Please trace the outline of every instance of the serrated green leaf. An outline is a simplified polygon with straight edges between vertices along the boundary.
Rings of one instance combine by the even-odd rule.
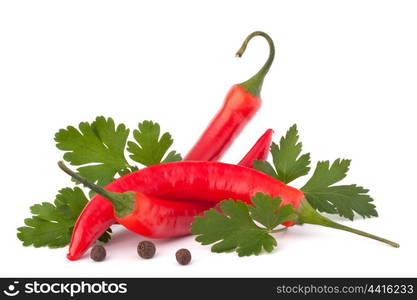
[[[165,159],[161,162],[164,163],[170,162],[181,161],[182,159],[182,158],[181,154],[177,153],[175,152],[177,151],[172,151],[170,152],[169,152]]]
[[[31,206],[32,218],[25,219],[25,226],[18,228],[18,232],[17,237],[22,241],[25,246],[33,245],[35,247],[41,247],[46,246],[53,248],[62,247],[68,245],[71,237],[72,229],[80,213],[88,201],[81,189],[75,187],[74,189],[66,188],[60,190],[53,204],[45,202]]]
[[[351,160],[345,159],[336,159],[330,167],[330,161],[321,161],[317,163],[316,168],[312,176],[308,181],[302,188],[304,190],[314,190],[315,188],[326,187],[338,182],[345,178],[349,169],[350,164]]]
[[[269,162],[260,160],[254,160],[253,164],[255,169],[264,173],[268,175],[277,179],[278,179],[278,176],[274,168]]]
[[[42,202],[41,204],[36,204],[30,207],[30,210],[33,215],[41,215],[43,220],[56,222],[65,221],[65,211],[64,214],[57,210],[56,206],[50,203],[46,202]]]
[[[271,249],[275,246],[276,242],[267,232],[256,225],[250,218],[247,205],[240,201],[226,200],[221,202],[221,209],[227,216],[221,214],[213,208],[204,214],[205,217],[197,217],[192,226],[192,233],[199,235],[196,239],[204,245],[218,242],[212,246],[211,250],[218,253],[232,250],[236,250],[239,256],[245,256],[254,254],[258,255],[264,246],[267,249]]]
[[[63,213],[65,207],[66,214],[66,218],[73,220],[77,218],[87,204],[88,200],[83,191],[77,187],[72,188],[64,188],[59,191],[57,195],[54,203],[61,213]]]
[[[267,229],[272,231],[274,228],[283,223],[297,218],[294,209],[291,204],[281,206],[282,200],[278,197],[273,198],[269,195],[260,193],[258,193],[254,196],[250,198],[253,206],[249,206],[250,215],[253,219],[266,227]]]
[[[354,212],[360,215],[364,218],[374,217],[378,216],[375,206],[371,202],[374,200],[367,194],[368,190],[356,185],[341,185],[339,186],[323,187],[323,188],[305,192],[307,199],[312,206],[318,210],[324,212],[337,214],[348,219],[353,220],[354,218]]]
[[[283,222],[294,219],[296,216],[291,205],[279,207],[281,200],[258,192],[252,199],[252,203],[256,206],[251,206],[240,201],[229,200],[225,200],[220,203],[221,214],[215,209],[211,209],[205,212],[203,216],[198,216],[192,224],[192,233],[197,235],[196,240],[204,245],[213,244],[211,250],[218,253],[221,252],[236,251],[239,256],[258,255],[263,249],[268,252],[271,252],[277,244],[276,240],[270,234],[274,228]],[[259,227],[254,221],[258,222],[267,228]]]
[[[129,167],[124,155],[124,152],[129,131],[124,124],[120,124],[116,127],[112,118],[97,117],[95,121],[91,124],[84,122],[80,123],[78,129],[74,127],[70,126],[57,132],[55,138],[57,148],[66,152],[64,155],[65,160],[76,166],[83,166],[77,169],[80,174],[91,181],[96,182],[98,185],[103,186],[112,181],[117,173],[122,170]]]
[[[369,190],[356,185],[342,185],[334,186],[334,184],[345,178],[349,168],[350,160],[346,160],[336,159],[330,167],[329,161],[318,162],[315,171],[309,181],[301,188],[312,207],[322,212],[333,214],[337,214],[353,221],[355,212],[364,218],[378,216],[375,206],[371,203],[373,200],[368,194]]]
[[[139,170],[139,168],[135,166],[131,166],[131,167],[124,169],[123,169],[119,171],[119,175],[121,176],[134,172]]]
[[[69,242],[71,237],[71,229],[63,223],[57,223],[48,221],[35,216],[29,219],[25,219],[25,224],[27,226],[18,228],[18,232],[17,237],[22,241],[24,246],[28,246],[32,245],[35,247],[42,247],[47,246],[50,248],[57,248],[66,246]]]
[[[301,155],[302,149],[302,143],[297,141],[299,140],[297,125],[292,125],[287,132],[285,136],[281,137],[279,145],[275,143],[272,143],[271,148],[271,152],[274,166],[267,162],[255,161],[254,168],[267,174],[285,183],[288,183],[309,173],[310,168],[309,166],[310,162],[310,154],[308,153]]]
[[[99,165],[94,165],[84,166],[77,168],[77,171],[79,175],[93,182],[102,187],[106,186],[106,185],[114,180],[117,173],[122,172],[123,168],[117,171],[111,166],[105,164],[101,164]]]
[[[138,124],[138,131],[137,129],[133,131],[133,136],[137,143],[129,141],[127,150],[131,153],[130,158],[135,161],[143,165],[148,166],[157,164],[164,162],[176,161],[181,160],[181,156],[174,151],[170,152],[165,159],[163,159],[166,153],[173,143],[173,140],[170,134],[166,132],[160,136],[160,125],[151,121],[145,121]]]
[[[302,149],[302,143],[297,141],[299,139],[297,127],[295,123],[286,133],[285,137],[281,137],[279,145],[272,143],[271,148],[271,153],[273,158],[273,162],[278,174],[278,179],[285,183],[289,183],[297,178],[308,174],[310,161],[310,154],[308,153],[300,156]]]

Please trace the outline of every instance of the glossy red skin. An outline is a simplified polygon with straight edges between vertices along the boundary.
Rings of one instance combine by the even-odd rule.
[[[259,171],[245,167],[217,162],[175,162],[152,166],[126,175],[116,180],[106,187],[107,190],[115,192],[130,191],[151,195],[151,197],[141,196],[137,198],[136,211],[122,219],[116,218],[119,223],[134,232],[151,237],[173,237],[189,233],[189,229],[192,218],[188,219],[191,215],[195,216],[223,200],[231,198],[251,204],[250,197],[259,192],[281,197],[282,205],[291,204],[296,208],[304,197],[302,192],[283,183]],[[192,201],[193,212],[185,215],[184,222],[190,222],[180,229],[171,227],[178,215],[185,214],[182,209],[176,210],[173,203],[182,201]],[[95,211],[86,210],[89,214],[93,213],[97,220],[100,220],[100,213],[108,213],[114,209],[108,200],[96,194],[93,201],[99,201],[101,205],[100,209]],[[83,237],[73,236],[73,241],[82,241],[78,245],[86,248],[77,250],[77,244],[72,243],[68,257],[72,260],[77,259],[89,246],[83,242]],[[162,199],[158,206],[151,205],[147,208],[142,209],[141,200],[146,199],[154,200],[153,196]],[[166,209],[159,206],[164,203],[172,214],[160,214]],[[200,202],[200,208],[193,205]],[[174,220],[170,220],[168,216],[172,216]],[[147,225],[143,222],[152,222]],[[291,222],[284,225],[292,225]],[[158,229],[153,228],[157,224]]]
[[[258,140],[255,144],[251,149],[238,164],[239,165],[245,166],[251,168],[253,167],[253,164],[254,160],[266,160],[268,156],[270,147],[272,140],[272,136],[274,132],[272,129],[268,129]]]
[[[123,221],[117,218],[116,220],[130,230],[136,233],[147,237],[158,238],[168,238],[182,236],[190,234],[190,225],[196,216],[201,214],[206,210],[212,208],[214,204],[207,202],[183,201],[173,201],[165,200],[155,197],[149,196],[136,191],[136,203],[135,212],[127,217],[123,218]]]
[[[228,93],[222,107],[212,120],[197,142],[185,157],[184,160],[216,161],[220,159],[224,153],[230,146],[246,125],[250,121],[261,105],[261,99],[252,95],[239,85],[234,85]]]
[[[152,166],[132,173],[122,177],[120,183],[127,191],[129,187],[137,187],[133,191],[140,192],[136,199],[136,209],[126,217],[115,219],[129,230],[147,236],[150,231],[144,231],[143,220],[149,219],[149,210],[141,208],[145,194],[162,199],[161,203],[167,201],[187,201],[216,204],[225,199],[230,199],[240,200],[251,205],[250,197],[260,192],[276,197],[280,196],[282,200],[282,205],[289,204],[296,208],[304,197],[302,192],[283,183],[272,177],[251,168],[216,162],[176,162]],[[185,225],[184,229],[187,234],[193,219],[192,216]],[[163,232],[163,236],[152,236],[155,237],[167,237],[166,233],[171,231],[168,225]],[[159,214],[150,212],[154,219],[162,218]],[[164,226],[167,219],[165,215],[160,225]],[[196,215],[204,212],[196,210]],[[177,236],[171,233],[170,237]],[[291,222],[284,225],[292,225]]]
[[[71,260],[77,260],[105,231],[105,230],[116,222],[114,215],[113,207],[108,200],[96,195],[91,200],[86,206],[78,218],[73,230],[67,258]],[[188,234],[190,222],[184,219],[180,222],[175,222],[175,214],[189,216],[193,214],[196,215],[213,206],[212,202],[208,208],[207,208],[206,203],[202,204],[193,203],[196,207],[188,207],[189,211],[181,211],[177,205],[178,201],[175,202],[153,198],[147,198],[147,204],[142,207],[148,207],[152,213],[158,212],[159,215],[168,215],[174,218],[173,220],[165,218],[164,224],[160,218],[156,218],[154,214],[146,213],[146,220],[141,220],[148,225],[143,225],[149,229],[144,231],[148,237],[165,237],[174,234],[177,236]],[[243,166],[250,166],[245,164],[254,160],[266,159],[268,152],[270,143],[264,143],[265,149],[261,149],[257,145],[258,141],[253,148],[245,155],[244,159],[239,164]],[[117,192],[124,192],[132,189],[120,184],[119,179],[107,185],[105,188],[110,191]],[[151,205],[151,201],[154,201],[155,208]],[[182,226],[188,222],[188,226]],[[177,208],[177,210],[171,208]]]
[[[248,203],[251,203],[249,198],[259,192],[274,196],[280,196],[282,200],[282,204],[291,204],[295,207],[298,207],[300,200],[304,198],[303,193],[299,190],[289,186],[274,178],[262,172],[249,168],[236,165],[217,162],[182,161],[155,165],[126,175],[117,180],[119,187],[126,191],[139,192],[166,200],[178,201],[210,202],[215,204],[223,200],[230,198]]]

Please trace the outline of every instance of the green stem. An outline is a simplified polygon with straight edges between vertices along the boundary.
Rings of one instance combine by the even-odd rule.
[[[273,62],[275,54],[275,49],[273,41],[269,35],[261,31],[255,31],[248,36],[244,41],[241,47],[236,54],[237,57],[241,57],[245,51],[248,44],[251,39],[256,36],[260,36],[264,37],[267,41],[270,49],[269,56],[267,60],[263,66],[256,74],[246,81],[238,85],[242,86],[247,92],[257,97],[260,97],[261,88],[262,88],[263,81]]]
[[[59,161],[57,166],[66,173],[81,183],[86,187],[92,190],[103,197],[109,200],[112,204],[114,208],[117,217],[122,218],[134,211],[135,201],[135,193],[133,192],[117,193],[108,191],[83,177],[78,174],[67,167],[63,161]]]
[[[381,237],[349,227],[335,222],[321,215],[310,205],[306,199],[303,199],[300,203],[300,205],[297,210],[298,216],[298,222],[301,223],[313,224],[332,228],[342,230],[349,232],[369,238],[382,242],[397,248],[401,246],[399,244]]]

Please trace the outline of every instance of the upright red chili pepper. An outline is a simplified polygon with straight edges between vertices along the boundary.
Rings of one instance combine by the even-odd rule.
[[[73,230],[69,248],[68,259],[72,260],[76,260],[112,225],[116,222],[113,209],[109,201],[96,195],[90,201],[83,210],[78,218]],[[159,210],[156,205],[142,204],[142,210],[149,208],[152,212],[146,212],[150,216],[157,212],[161,215],[176,214],[178,221],[167,218],[162,218],[162,222],[160,218],[148,218],[148,228],[161,228],[152,223],[157,221],[166,224],[170,222],[176,224],[184,223],[189,224],[194,216],[214,205],[207,206],[207,202],[203,204],[191,203],[187,207],[179,206],[178,202],[174,203],[165,202],[161,200],[153,198],[144,198],[144,203],[160,203]],[[268,130],[258,141],[245,156],[239,164],[243,166],[249,166],[253,160],[261,160],[266,159],[271,141],[272,130]],[[115,192],[125,192],[124,188],[115,183],[111,183],[105,187]],[[176,227],[170,224],[177,235],[183,235],[189,233],[188,228],[185,232],[182,227]],[[162,237],[162,233],[157,230],[154,232],[149,229],[147,236]],[[174,212],[173,207],[177,208],[180,212]],[[164,207],[170,207],[171,209],[164,210]]]
[[[183,211],[170,207],[172,201],[191,201],[203,203],[216,203],[229,198],[242,201],[247,203],[251,203],[250,197],[260,192],[276,197],[281,197],[281,205],[290,204],[295,208],[298,216],[297,222],[314,224],[347,231],[383,242],[398,248],[398,244],[380,237],[339,224],[321,215],[311,207],[304,197],[302,192],[283,183],[276,179],[256,170],[240,166],[216,162],[194,162],[177,162],[155,165],[126,175],[113,182],[106,190],[88,181],[69,169],[61,162],[59,166],[68,174],[96,192],[98,196],[109,200],[113,206],[117,221],[133,232],[144,235],[149,233],[149,229],[146,225],[150,221],[159,225],[163,224],[167,219],[166,209],[173,210],[171,217],[176,218],[176,212],[181,218],[185,215]],[[144,203],[151,203],[154,196],[170,203],[162,208],[156,204],[157,214],[147,207],[143,208]],[[162,225],[163,229],[167,235],[171,234],[172,228]],[[113,192],[115,187],[126,192],[122,193]],[[187,216],[191,215],[187,211]],[[283,225],[292,225],[292,223]],[[158,213],[162,210],[162,214]]]
[[[196,143],[185,157],[184,160],[194,160],[215,161],[219,160],[235,139],[258,110],[261,104],[260,93],[263,81],[265,76],[269,70],[275,55],[275,48],[272,40],[265,32],[257,31],[249,35],[245,40],[236,55],[241,57],[251,39],[256,36],[262,36],[267,40],[270,50],[269,56],[263,67],[252,77],[248,80],[242,83],[233,86],[228,93],[220,110],[213,119]]]

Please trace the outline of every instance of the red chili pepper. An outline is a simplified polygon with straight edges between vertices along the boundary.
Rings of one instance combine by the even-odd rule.
[[[266,160],[269,153],[269,149],[272,141],[272,136],[274,132],[272,129],[268,129],[258,140],[255,144],[251,149],[238,164],[238,165],[245,166],[251,168],[253,167],[253,164],[254,160]]]
[[[90,201],[83,210],[78,218],[73,230],[69,250],[67,257],[71,260],[77,260],[105,231],[105,230],[116,222],[112,205],[105,199],[96,195]],[[183,221],[177,221],[167,218],[163,218],[167,223],[171,222],[177,224],[181,222],[189,225],[195,215],[213,206],[213,204],[207,205],[207,203],[187,203],[188,206],[179,206],[178,202],[169,202],[157,199],[144,198],[143,202],[149,204],[142,204],[142,210],[147,207],[155,212],[158,209],[148,203],[159,203],[161,209],[158,214],[162,215],[164,211],[168,211],[167,207],[176,207],[170,213],[176,212],[177,219]],[[268,130],[258,141],[245,156],[239,164],[243,166],[247,166],[254,160],[261,160],[266,159],[271,141],[272,130]],[[124,188],[115,183],[111,183],[105,187],[114,192],[126,192]],[[181,226],[177,227],[171,225],[177,235],[184,235],[189,233],[188,229],[184,231]],[[157,232],[153,233],[149,232],[146,236],[157,236],[162,237],[162,232]],[[147,227],[152,228],[161,228],[152,223]],[[155,220],[148,218],[148,222],[154,222]],[[180,217],[181,212],[187,216]]]
[[[298,207],[299,203],[304,197],[302,192],[283,183],[261,172],[246,167],[216,162],[186,162],[168,163],[151,166],[123,176],[106,186],[106,190],[89,182],[70,170],[60,162],[60,167],[69,174],[97,193],[94,198],[101,202],[100,213],[103,207],[110,207],[113,212],[115,207],[117,221],[136,233],[151,237],[172,237],[189,233],[190,224],[195,216],[221,201],[229,198],[238,199],[250,204],[250,197],[257,192],[263,192],[275,196],[281,196],[283,205],[291,203],[294,207]],[[132,201],[130,192],[134,192],[137,203],[133,214],[129,217],[117,218],[117,211],[124,210],[123,205],[119,202]],[[106,199],[117,198],[113,204]]]
[[[235,139],[258,110],[261,104],[260,93],[263,81],[273,61],[275,53],[274,45],[272,40],[265,32],[255,31],[247,37],[236,55],[241,57],[251,39],[256,36],[262,36],[267,40],[270,50],[269,56],[263,67],[252,77],[248,80],[240,84],[234,85],[230,90],[226,97],[222,107],[213,119],[196,143],[185,157],[184,160],[192,160],[215,161],[219,160]]]
[[[315,211],[306,201],[302,192],[283,183],[274,178],[256,170],[240,166],[216,162],[177,162],[155,165],[126,175],[109,184],[106,190],[88,181],[69,169],[60,161],[60,168],[77,180],[97,193],[96,197],[114,208],[116,220],[130,230],[139,234],[154,237],[173,237],[188,233],[193,217],[199,214],[209,207],[211,203],[216,203],[229,198],[251,203],[250,197],[261,191],[274,197],[279,196],[282,200],[281,205],[290,204],[297,209],[298,222],[314,224],[347,231],[383,242],[398,248],[399,245],[388,240],[334,222]],[[67,257],[71,259],[78,259],[71,253]],[[287,227],[293,222],[284,223]],[[196,207],[197,202],[202,206]],[[179,224],[175,220],[180,220]]]

